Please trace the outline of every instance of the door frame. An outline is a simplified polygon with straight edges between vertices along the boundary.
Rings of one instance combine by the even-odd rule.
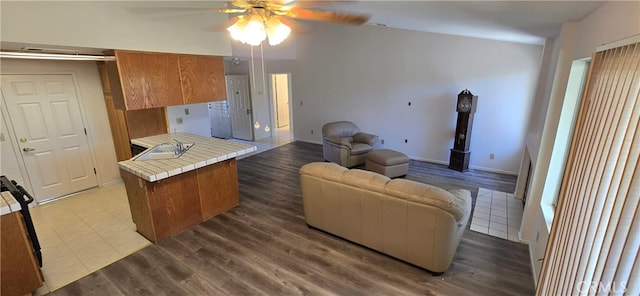
[[[289,125],[290,135],[293,139],[293,114],[292,91],[292,72],[284,72],[282,73],[268,73],[268,86],[269,90],[268,93],[269,105],[271,121],[270,123],[272,128],[269,135],[274,136],[274,130],[277,129],[277,109],[276,98],[274,95],[274,91],[275,91],[272,87],[275,75],[279,75],[286,74],[287,76],[288,106],[289,104]]]
[[[13,123],[8,115],[8,111],[6,105],[4,94],[0,91],[0,110],[2,118],[1,124],[6,124],[7,135],[4,135],[4,140],[8,142],[11,147],[11,152],[16,160],[17,162],[21,177],[24,183],[20,184],[29,192],[33,192],[33,188],[23,159],[19,149],[19,145],[16,138],[14,130]],[[6,153],[9,151],[2,151],[2,153]],[[7,176],[8,178],[13,179],[11,176]]]
[[[91,125],[88,123],[86,113],[87,113],[81,94],[82,94],[77,77],[77,73],[74,71],[44,71],[40,70],[36,71],[32,70],[14,70],[5,72],[0,75],[70,75],[74,85],[74,90],[78,99],[78,103],[80,111],[80,115],[84,128],[87,129],[87,133],[86,140],[87,140],[91,163],[96,170],[97,187],[101,187],[104,185],[100,177],[100,173],[96,154],[94,144],[91,137],[89,137],[91,130],[86,128]],[[19,146],[13,124],[9,117],[4,94],[0,96],[1,101],[0,104],[1,113],[7,123],[7,128],[9,135],[5,137],[5,141],[8,137],[13,150],[13,152],[18,161],[18,165],[21,171],[22,176],[25,182],[23,186],[29,192],[33,192],[33,186],[24,161],[22,154],[18,148]],[[38,202],[38,204],[46,203],[58,199],[59,197],[49,199],[44,202]]]
[[[251,78],[249,74],[225,74],[225,86],[226,84],[227,77],[232,76],[240,76],[244,77],[247,81],[247,85],[248,105],[251,109],[251,113],[248,113],[250,118],[250,127],[251,139],[246,139],[234,138],[237,139],[249,141],[255,141],[256,135],[254,128],[253,129],[254,124],[255,112],[253,104],[253,95],[252,91]],[[227,85],[227,105],[229,105],[230,97],[228,94],[229,88]],[[231,122],[231,138],[233,138],[233,119]],[[232,115],[229,113],[230,117]],[[229,108],[226,109],[229,110]]]

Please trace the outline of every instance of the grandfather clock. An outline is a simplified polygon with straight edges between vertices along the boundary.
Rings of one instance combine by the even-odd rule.
[[[455,137],[454,146],[450,153],[450,159],[449,168],[463,172],[468,171],[470,155],[470,138],[472,130],[473,117],[476,110],[477,100],[478,97],[473,95],[467,88],[458,94],[457,103],[457,110],[458,114]]]

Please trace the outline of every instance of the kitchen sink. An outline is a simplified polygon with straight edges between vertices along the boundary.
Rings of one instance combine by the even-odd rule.
[[[178,144],[168,143],[164,143],[155,146],[149,149],[137,156],[133,159],[134,161],[147,160],[169,159],[173,159],[178,158],[184,154],[190,148],[195,144],[193,143],[182,143],[183,147],[184,147],[182,151],[179,151]]]

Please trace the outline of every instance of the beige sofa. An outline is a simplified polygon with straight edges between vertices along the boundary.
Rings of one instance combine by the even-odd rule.
[[[468,190],[459,189],[446,191],[437,187],[404,179],[394,179],[372,172],[356,169],[348,169],[333,163],[316,162],[303,165],[300,170],[301,186],[305,218],[308,225],[333,234],[429,270],[435,275],[441,274],[451,265],[462,235],[467,225],[471,210],[471,196]]]
[[[376,148],[379,144],[378,136],[361,132],[357,126],[353,123],[348,121],[338,121],[325,124],[322,128],[323,140],[323,156],[325,160],[340,164],[345,167],[352,167],[364,164],[366,154]]]

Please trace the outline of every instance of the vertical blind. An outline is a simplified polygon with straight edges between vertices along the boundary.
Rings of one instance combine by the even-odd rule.
[[[640,112],[640,42],[598,52],[593,57],[585,91],[582,100],[558,199],[558,203],[537,288],[537,295],[592,295],[611,294],[640,295],[640,260],[638,256],[640,244],[640,134],[639,130]]]

